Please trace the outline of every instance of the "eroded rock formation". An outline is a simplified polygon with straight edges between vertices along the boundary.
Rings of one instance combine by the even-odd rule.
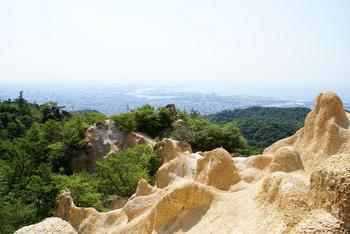
[[[323,163],[316,170],[312,171],[310,189],[308,195],[308,202],[310,207],[314,209],[321,209],[327,211],[332,214],[337,218],[348,228],[350,228],[350,154],[344,154],[340,155],[336,155],[331,157]]]
[[[156,144],[154,148],[155,150],[159,156],[162,164],[170,161],[175,158],[178,154],[183,152],[186,153],[192,153],[192,150],[191,145],[185,142],[182,142],[167,138],[165,138],[160,142]]]
[[[48,218],[41,222],[37,224],[24,227],[16,231],[15,234],[77,234],[76,230],[66,221],[63,220],[59,218],[54,217],[52,218]]]
[[[205,153],[204,156],[197,161],[197,166],[196,171],[195,180],[204,184],[223,190],[229,190],[231,186],[235,184],[241,180],[237,170],[233,161],[230,154],[226,150],[222,149],[217,149]]]
[[[95,167],[96,161],[99,158],[107,155],[113,153],[120,151],[120,150],[132,147],[138,144],[145,144],[149,145],[153,147],[155,145],[155,141],[150,138],[139,133],[129,132],[131,133],[124,133],[120,131],[112,120],[106,120],[102,123],[98,123],[94,125],[87,129],[86,134],[86,145],[82,151],[78,152],[76,156],[72,159],[71,164],[72,170],[76,172],[79,171],[93,171]]]
[[[332,155],[346,153],[350,153],[349,114],[344,111],[342,102],[337,95],[331,92],[321,93],[317,98],[315,106],[305,119],[305,126],[294,135],[290,137],[277,142],[265,150],[263,154],[274,154],[281,148],[286,146],[293,147],[295,151],[299,154],[306,172],[310,173],[318,166]]]
[[[156,185],[153,187],[141,180],[136,191],[123,208],[104,213],[100,213],[91,208],[80,208],[75,206],[68,191],[63,191],[59,197],[56,215],[66,220],[80,233],[295,233],[350,233],[350,143],[349,114],[345,113],[341,101],[334,93],[326,92],[318,96],[315,106],[305,120],[305,126],[294,135],[278,142],[265,150],[263,155],[252,156],[247,158],[239,157],[232,158],[229,153],[222,149],[218,149],[200,154],[178,147],[177,142],[165,139],[157,148],[163,162],[156,175]]]

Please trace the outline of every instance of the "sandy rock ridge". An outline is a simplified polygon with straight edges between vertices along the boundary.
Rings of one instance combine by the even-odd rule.
[[[349,123],[350,115],[344,111],[342,102],[337,95],[331,92],[325,92],[318,96],[314,107],[305,120],[305,126],[292,136],[277,142],[265,150],[263,154],[249,157],[233,157],[223,149],[215,149],[209,152],[194,153],[187,147],[179,147],[180,143],[170,139],[166,139],[156,147],[163,163],[156,175],[156,185],[152,186],[141,180],[136,192],[122,208],[103,213],[98,212],[92,208],[81,208],[75,206],[68,190],[62,191],[57,202],[56,216],[68,221],[78,233],[350,233],[350,134]]]

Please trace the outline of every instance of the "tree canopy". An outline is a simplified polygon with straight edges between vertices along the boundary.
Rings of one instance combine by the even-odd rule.
[[[251,146],[262,149],[281,139],[285,138],[294,134],[298,130],[303,127],[306,116],[310,111],[310,109],[302,107],[285,108],[269,107],[251,107],[251,108],[232,110],[228,110],[215,114],[206,117],[215,123],[224,124],[222,123],[234,122]]]

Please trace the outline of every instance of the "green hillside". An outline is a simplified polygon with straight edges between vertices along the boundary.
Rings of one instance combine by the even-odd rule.
[[[271,107],[249,107],[251,108],[232,110],[226,110],[215,114],[209,115],[206,117],[215,123],[224,124],[222,123],[234,122],[239,128],[245,138],[252,147],[264,148],[279,140],[290,136],[303,126],[306,116],[310,111],[310,109],[302,107],[285,108]]]

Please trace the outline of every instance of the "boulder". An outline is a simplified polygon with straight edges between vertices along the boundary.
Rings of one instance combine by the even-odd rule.
[[[196,171],[197,161],[203,157],[198,154],[179,153],[175,158],[163,164],[158,170],[155,175],[156,183],[157,188],[163,188],[171,184],[175,183],[179,183],[185,180],[193,179]]]
[[[166,138],[156,144],[154,148],[158,155],[159,155],[162,164],[167,162],[173,159],[180,153],[192,153],[192,149],[190,144],[183,142],[178,141],[168,138]]]
[[[302,161],[297,150],[295,150],[295,148],[291,146],[286,146],[278,149],[273,156],[271,163],[269,166],[270,172],[281,171],[286,172],[290,172],[298,170],[304,170],[303,166]]]
[[[27,226],[20,229],[15,232],[15,234],[76,234],[78,233],[68,222],[56,217],[51,217],[53,218],[48,218],[36,224]]]
[[[151,186],[152,185],[149,185],[147,181],[143,179],[138,182],[138,185],[135,193],[131,198],[142,196],[147,196],[156,192],[160,190],[159,189]]]
[[[229,190],[231,185],[235,184],[241,180],[232,158],[230,154],[225,150],[220,148],[209,152],[205,153],[203,158],[200,158],[197,162],[197,166],[196,171],[195,180],[204,184],[223,190]]]

